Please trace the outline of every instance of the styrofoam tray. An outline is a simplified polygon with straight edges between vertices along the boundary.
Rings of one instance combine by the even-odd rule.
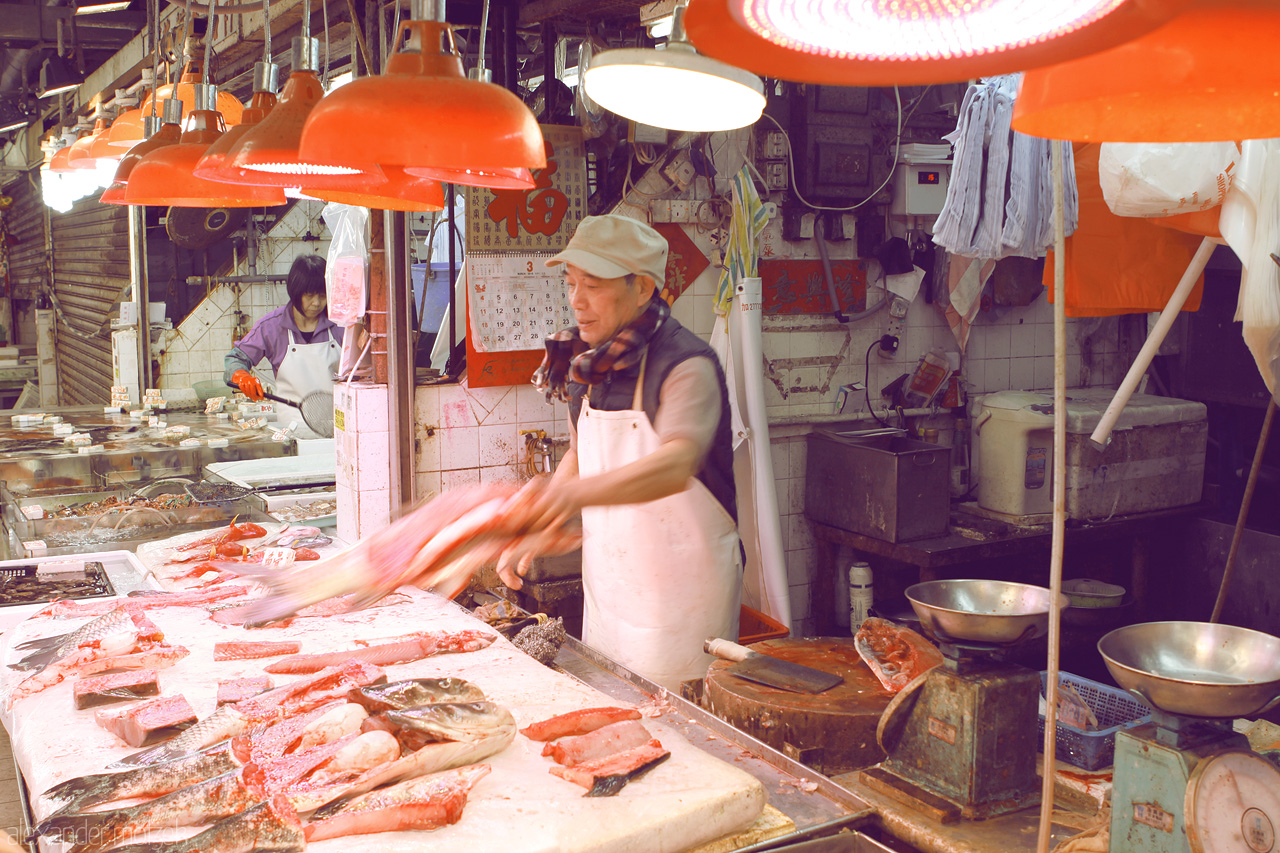
[[[308,454],[304,456],[291,456],[212,463],[206,466],[206,472],[216,474],[237,485],[251,488],[278,483],[291,484],[314,482],[333,482],[336,472],[335,458],[331,455],[321,454]]]
[[[266,505],[266,512],[278,520],[287,521],[276,514],[279,510],[300,504],[304,504],[316,501],[336,501],[337,490],[305,493],[263,494],[259,496],[263,499]],[[305,519],[289,520],[289,523],[319,527],[324,527],[336,524],[336,511],[325,515]]]

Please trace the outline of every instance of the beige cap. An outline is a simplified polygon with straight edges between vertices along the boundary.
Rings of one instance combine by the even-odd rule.
[[[545,262],[548,267],[560,264],[571,264],[598,278],[620,278],[630,273],[652,277],[660,291],[664,285],[668,245],[665,238],[652,227],[635,219],[619,215],[586,216],[580,223],[565,249]]]

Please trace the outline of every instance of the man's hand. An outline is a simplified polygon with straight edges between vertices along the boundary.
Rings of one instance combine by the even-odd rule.
[[[259,401],[263,399],[264,390],[262,385],[258,378],[248,371],[242,369],[236,371],[232,376],[232,380],[243,394],[244,393],[251,401]]]

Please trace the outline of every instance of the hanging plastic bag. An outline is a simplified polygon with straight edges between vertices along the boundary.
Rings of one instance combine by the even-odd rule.
[[[339,326],[348,327],[359,320],[365,312],[367,303],[369,255],[366,242],[368,209],[339,203],[328,203],[322,211],[322,217],[332,236],[327,256],[326,283],[329,318]]]
[[[1197,143],[1104,143],[1100,146],[1099,179],[1105,201],[1115,215],[1138,217],[1160,217],[1208,209],[1223,202],[1241,153],[1236,144],[1230,141]]]

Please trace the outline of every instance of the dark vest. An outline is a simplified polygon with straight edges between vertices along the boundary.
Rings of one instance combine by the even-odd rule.
[[[696,476],[722,505],[733,519],[737,521],[730,414],[725,378],[718,356],[709,345],[673,318],[668,316],[649,343],[642,397],[643,408],[652,425],[658,408],[660,388],[673,368],[691,357],[706,356],[714,366],[720,391],[720,418],[712,443]],[[607,412],[632,409],[635,386],[639,373],[638,364],[627,370],[610,372],[604,381],[597,384],[591,389],[590,406]],[[583,399],[588,386],[572,382],[567,385],[571,395],[569,414],[576,429]]]

